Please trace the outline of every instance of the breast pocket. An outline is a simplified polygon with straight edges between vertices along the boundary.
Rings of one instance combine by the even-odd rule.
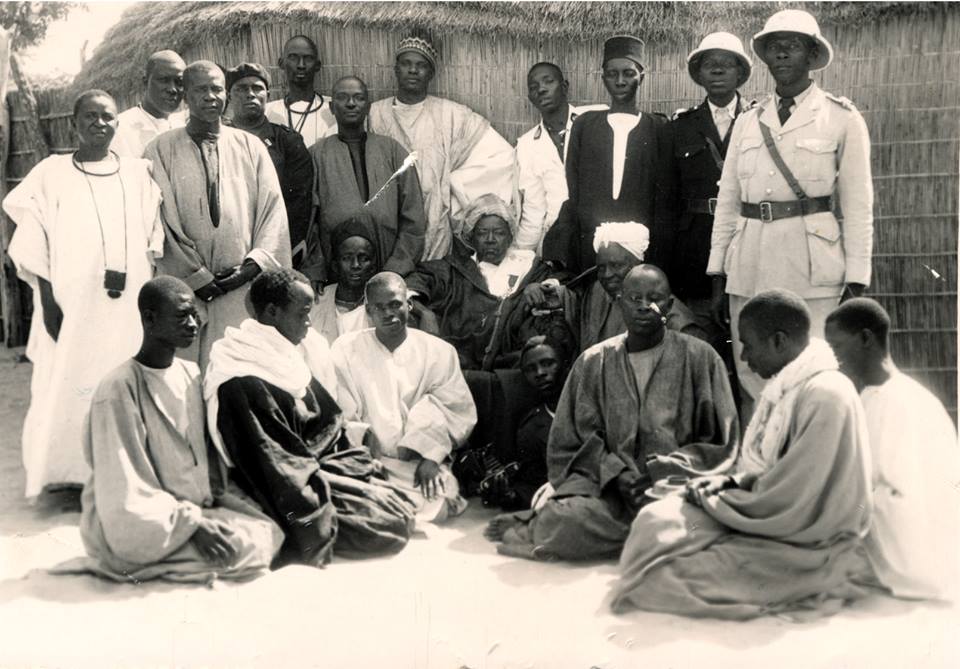
[[[761,152],[765,150],[762,137],[758,135],[755,136],[749,135],[741,138],[737,148],[737,176],[742,179],[747,179],[751,177],[756,173],[758,162]]]
[[[676,147],[675,152],[675,157],[679,160],[684,160],[693,158],[697,156],[707,148],[703,142],[698,143],[688,144]]]
[[[836,159],[838,144],[837,140],[826,138],[797,138],[796,143],[796,160],[797,170],[796,175],[798,179],[809,180],[827,180],[831,181],[835,178],[837,170]]]

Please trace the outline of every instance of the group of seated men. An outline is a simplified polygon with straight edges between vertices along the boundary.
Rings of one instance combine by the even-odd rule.
[[[288,85],[284,121],[266,101],[270,80],[264,68],[247,62],[225,73],[208,61],[184,67],[167,53],[151,66],[182,71],[191,118],[184,133],[164,133],[145,148],[161,191],[166,239],[160,277],[144,284],[138,299],[144,339],[139,353],[99,383],[83,438],[92,476],[84,491],[82,535],[91,559],[83,567],[112,578],[239,579],[291,562],[321,566],[335,554],[350,557],[391,554],[403,548],[419,524],[459,516],[473,493],[508,512],[492,519],[486,533],[502,553],[533,560],[621,559],[613,606],[737,618],[852,600],[880,587],[905,597],[950,597],[955,563],[956,432],[937,399],[895,370],[888,353],[889,319],[877,303],[850,298],[828,316],[825,342],[811,334],[811,312],[804,300],[784,290],[761,291],[743,304],[734,327],[744,362],[766,382],[743,434],[727,366],[710,343],[701,318],[674,296],[667,272],[643,261],[649,248],[665,264],[657,226],[601,220],[569,243],[591,268],[545,261],[539,253],[545,233],[525,242],[511,182],[495,170],[512,150],[482,117],[452,102],[425,95],[437,61],[432,45],[418,38],[405,39],[396,53],[397,97],[370,105],[363,81],[342,77],[326,99],[311,90],[320,59],[310,39],[290,39],[281,58]],[[612,43],[604,62],[637,59],[630,41]],[[197,226],[210,224],[234,246],[215,243]],[[234,129],[219,127],[228,93]],[[192,349],[199,366],[176,357],[177,349]],[[268,152],[278,179],[260,174]],[[228,275],[217,272],[225,253],[234,255]],[[240,130],[259,136],[268,151],[255,148]],[[889,406],[917,405],[893,419]]]
[[[579,356],[563,383],[566,349],[548,334],[533,336],[522,349],[520,371],[536,390],[537,404],[520,426],[514,476],[490,481],[516,509],[493,518],[485,532],[503,554],[537,560],[620,559],[621,578],[614,588],[613,607],[743,619],[767,613],[828,608],[880,590],[908,598],[950,598],[957,583],[956,430],[933,394],[898,371],[888,353],[889,316],[869,298],[850,299],[828,316],[826,341],[810,337],[810,315],[802,299],[787,291],[767,291],[750,300],[739,317],[745,362],[768,383],[743,436],[723,362],[708,343],[665,327],[672,297],[662,271],[640,264],[626,275],[617,302],[627,332],[602,340]],[[408,325],[412,299],[401,276],[384,271],[365,283],[365,308],[374,326],[341,336],[331,350],[309,324],[315,295],[307,277],[282,268],[259,274],[250,289],[253,315],[215,344],[203,380],[196,365],[174,356],[198,334],[194,293],[175,277],[156,277],[141,289],[138,301],[145,336],[140,351],[101,382],[92,401],[84,443],[93,474],[84,492],[82,536],[91,558],[82,568],[119,580],[163,577],[176,580],[243,579],[290,561],[323,566],[333,554],[352,557],[397,553],[420,522],[441,522],[467,506],[449,466],[452,450],[465,444],[477,417],[453,346]],[[550,425],[547,439],[529,424]]]

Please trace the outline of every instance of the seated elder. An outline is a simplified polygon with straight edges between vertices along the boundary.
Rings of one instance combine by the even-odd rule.
[[[375,241],[376,237],[372,219],[361,212],[345,220],[336,227],[331,236],[331,246],[333,254],[332,273],[336,282],[325,287],[311,311],[310,318],[313,329],[320,333],[330,345],[343,333],[371,327],[372,322],[364,307],[364,288],[368,280],[382,268]]]
[[[521,351],[520,367],[526,387],[535,398],[535,406],[520,416],[513,440],[485,462],[486,474],[479,487],[484,506],[498,506],[507,511],[530,508],[534,493],[547,482],[547,443],[557,406],[571,362],[569,347],[563,342],[546,335],[537,335],[529,339]]]
[[[191,288],[174,277],[160,277],[147,282],[139,292],[138,305],[144,331],[140,352],[104,377],[95,391],[83,436],[85,455],[92,472],[82,496],[81,537],[91,560],[82,560],[81,568],[123,582],[160,578],[181,581],[207,581],[213,578],[247,579],[267,569],[283,543],[281,529],[247,500],[219,489],[220,476],[210,477],[211,466],[216,472],[216,453],[209,459],[199,367],[175,356],[176,350],[188,347],[198,335],[198,317]]]
[[[825,335],[844,372],[859,390],[866,417],[871,452],[874,514],[865,542],[866,552],[880,584],[897,597],[948,600],[957,598],[960,527],[960,461],[956,429],[942,404],[931,392],[897,369],[889,354],[890,317],[878,303],[868,298],[854,298],[843,303],[827,317]]]
[[[439,330],[436,334],[455,347],[463,370],[487,370],[513,366],[525,340],[518,337],[515,326],[511,325],[511,313],[518,304],[526,286],[549,278],[553,271],[531,251],[511,248],[515,230],[514,215],[503,201],[495,195],[484,195],[473,202],[466,212],[462,229],[454,238],[452,250],[444,258],[421,262],[407,280],[418,316],[425,308],[435,315]]]
[[[762,291],[745,304],[738,319],[744,362],[768,382],[745,433],[740,455],[732,474],[695,478],[684,491],[644,507],[634,521],[620,559],[621,580],[614,586],[613,609],[619,613],[633,608],[693,616],[745,619],[771,613],[832,610],[842,602],[863,596],[868,590],[856,584],[871,572],[860,543],[869,526],[872,506],[867,435],[862,407],[853,384],[840,371],[827,343],[809,336],[810,316],[805,301],[787,290]]]
[[[665,328],[670,292],[664,274],[653,266],[639,265],[625,277],[619,304],[628,331],[592,346],[576,360],[561,395],[547,445],[548,484],[530,511],[500,515],[491,522],[486,536],[501,541],[499,552],[532,559],[585,559],[618,556],[636,512],[648,502],[647,489],[670,476],[684,477],[704,472],[725,470],[735,457],[739,434],[736,410],[722,359],[706,342]]]
[[[466,508],[466,501],[460,496],[457,482],[446,463],[453,449],[466,441],[477,420],[475,406],[460,370],[455,349],[441,339],[407,326],[410,307],[405,281],[398,274],[383,272],[373,277],[366,286],[366,308],[374,323],[374,328],[345,334],[334,343],[332,353],[337,376],[338,397],[346,418],[369,424],[368,442],[388,473],[388,478],[415,499],[418,521],[438,522],[459,514]]]
[[[413,508],[411,502],[378,477],[380,468],[364,446],[350,447],[341,411],[326,387],[335,393],[326,341],[310,328],[309,315],[315,296],[308,277],[289,269],[262,272],[251,284],[250,299],[255,317],[243,321],[239,328],[228,328],[225,337],[214,345],[203,385],[211,434],[230,470],[230,477],[280,525],[287,537],[282,558],[317,566],[328,562],[331,552],[350,557],[398,552],[404,547],[413,529]]]
[[[610,222],[600,224],[595,232],[593,246],[596,253],[596,270],[584,274],[564,287],[551,281],[541,284],[531,284],[524,291],[524,308],[546,316],[561,314],[578,339],[579,351],[583,351],[601,341],[627,331],[625,321],[616,303],[625,278],[629,271],[643,263],[645,253],[649,246],[649,230],[643,224],[632,222]],[[694,314],[676,297],[672,296],[666,315],[666,328],[706,340],[706,332],[696,324]]]

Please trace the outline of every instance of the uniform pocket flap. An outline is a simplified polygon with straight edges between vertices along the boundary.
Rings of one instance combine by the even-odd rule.
[[[697,144],[690,144],[677,147],[674,155],[678,158],[688,158],[697,155],[705,149],[705,146],[702,142]]]
[[[807,233],[830,242],[836,242],[841,237],[841,230],[838,221],[828,211],[821,214],[815,214],[804,218]]]
[[[837,150],[838,144],[836,140],[817,138],[801,138],[796,141],[796,147],[815,153],[832,153]]]
[[[752,150],[763,146],[764,142],[762,136],[758,135],[747,135],[742,137],[739,142],[739,146],[742,151]]]

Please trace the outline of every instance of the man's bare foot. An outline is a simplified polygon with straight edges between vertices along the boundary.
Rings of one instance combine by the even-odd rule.
[[[494,542],[498,542],[503,541],[504,533],[520,523],[514,513],[505,513],[495,517],[490,521],[485,529],[484,534],[487,539]]]

